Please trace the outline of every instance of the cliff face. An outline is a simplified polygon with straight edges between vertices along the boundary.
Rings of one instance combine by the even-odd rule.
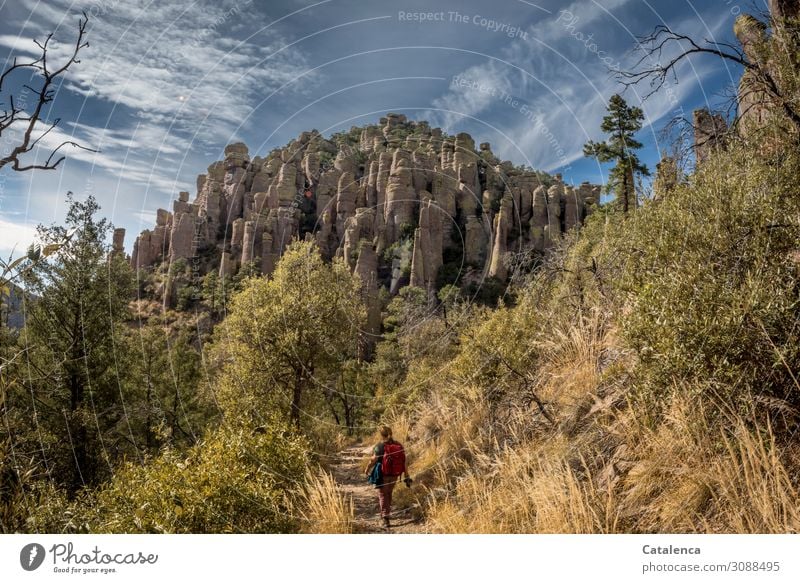
[[[146,270],[182,259],[192,263],[200,254],[219,258],[200,264],[200,271],[218,270],[221,276],[231,276],[248,263],[268,275],[289,243],[296,238],[315,240],[325,258],[342,257],[365,282],[365,293],[374,296],[382,284],[394,292],[404,285],[414,285],[434,292],[446,259],[459,261],[479,273],[503,280],[507,277],[506,255],[529,247],[543,252],[569,230],[579,226],[599,198],[600,187],[585,183],[577,188],[496,159],[487,142],[476,148],[471,136],[464,133],[451,137],[423,122],[408,121],[404,115],[389,114],[375,124],[325,139],[318,131],[304,132],[284,148],[274,150],[265,158],[250,158],[247,147],[239,142],[226,147],[224,160],[212,163],[205,174],[198,176],[196,196],[181,191],[170,212],[159,208],[155,228],[141,232],[134,245],[131,261],[133,268]]]
[[[714,150],[726,147],[730,138],[734,133],[745,139],[760,135],[762,141],[760,153],[765,156],[772,156],[786,148],[787,135],[795,135],[798,129],[787,113],[787,107],[796,104],[798,91],[796,55],[800,53],[800,0],[768,0],[768,14],[760,14],[758,18],[749,14],[739,14],[734,24],[733,31],[740,45],[742,58],[750,64],[742,73],[736,94],[737,116],[735,127],[729,127],[725,117],[706,108],[695,110],[693,114],[694,151],[697,164],[703,164]],[[677,180],[676,160],[665,156],[660,163],[663,176],[657,178],[654,193],[657,198],[665,195]],[[769,128],[771,139],[765,139],[764,128]]]
[[[1,298],[0,305],[0,322],[9,328],[18,330],[24,327],[25,323],[25,317],[23,303],[23,291],[15,286],[11,285],[6,296]],[[29,300],[34,299],[29,296]]]
[[[796,112],[796,99],[798,84],[796,79],[797,55],[800,50],[800,0],[770,0],[768,17],[765,22],[761,13],[758,18],[748,14],[739,15],[735,23],[734,32],[741,46],[743,55],[754,67],[745,69],[738,88],[739,113],[744,132],[756,131],[773,121],[785,118],[788,104]]]

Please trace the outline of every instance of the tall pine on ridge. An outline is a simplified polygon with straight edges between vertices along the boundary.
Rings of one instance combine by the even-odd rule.
[[[604,116],[600,129],[610,136],[605,142],[590,141],[584,145],[584,156],[595,157],[600,163],[617,162],[610,172],[606,192],[615,192],[617,203],[621,204],[623,212],[627,214],[632,202],[634,208],[638,205],[635,187],[635,179],[637,175],[650,176],[649,170],[639,159],[635,152],[643,146],[633,136],[642,128],[643,112],[639,107],[631,107],[620,95],[614,94],[607,105],[608,115]]]

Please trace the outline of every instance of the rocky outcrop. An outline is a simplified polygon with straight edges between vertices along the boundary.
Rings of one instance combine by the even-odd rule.
[[[429,194],[424,191],[421,195],[422,201],[420,211],[419,226],[415,231],[413,247],[410,280],[410,285],[420,287],[434,291],[439,270],[443,262],[443,248],[442,213]]]
[[[135,241],[131,258],[131,266],[135,269],[147,268],[155,264],[158,259],[168,256],[172,215],[163,209],[158,209],[157,213],[156,224],[153,230],[145,230],[141,234]]]
[[[417,201],[417,194],[413,187],[412,177],[413,179],[411,156],[407,150],[397,148],[394,152],[386,190],[385,211],[385,219],[387,243],[391,244],[398,240],[402,235],[407,235],[409,230],[413,228],[414,209]]]
[[[800,38],[797,33],[800,20],[800,2],[796,0],[768,0],[769,16],[767,23],[749,14],[739,14],[734,25],[734,32],[741,46],[745,59],[754,66],[745,68],[738,87],[738,132],[745,137],[769,125],[777,125],[775,133],[797,132],[797,122],[789,116],[789,107],[797,101],[797,85],[795,80],[797,64],[796,55],[800,53]],[[768,151],[780,151],[783,145],[781,138],[770,136],[770,140],[764,145]]]
[[[502,198],[500,208],[494,220],[494,239],[491,256],[489,275],[501,280],[505,280],[507,276],[507,261],[509,232],[513,223],[513,214],[514,202],[510,191]]]
[[[706,108],[693,111],[694,144],[694,148],[696,159],[698,164],[703,163],[715,149],[724,147],[727,137],[728,127],[724,117],[719,114],[713,114]]]
[[[124,255],[124,241],[126,230],[123,228],[116,228],[113,233],[112,246],[112,255]]]
[[[599,198],[599,187],[585,184],[575,188],[499,159],[485,142],[476,151],[474,139],[464,132],[451,137],[423,122],[410,121],[400,114],[387,114],[378,124],[350,130],[327,139],[316,131],[305,132],[286,146],[252,158],[245,144],[235,143],[225,148],[222,161],[213,162],[199,178],[193,200],[188,192],[180,192],[171,212],[158,210],[155,228],[141,232],[135,243],[130,263],[145,270],[181,260],[190,261],[200,277],[213,270],[225,278],[236,274],[244,265],[254,265],[264,274],[270,274],[291,240],[314,239],[326,259],[342,258],[364,283],[364,292],[380,317],[379,292],[382,286],[395,294],[402,285],[415,285],[435,294],[445,262],[503,280],[507,277],[508,255],[526,249],[544,251],[566,232],[579,226]],[[194,261],[201,254],[206,260]]]

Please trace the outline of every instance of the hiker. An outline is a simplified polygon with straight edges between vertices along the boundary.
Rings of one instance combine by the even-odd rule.
[[[392,493],[401,476],[405,474],[405,484],[409,488],[412,481],[408,473],[405,461],[405,454],[402,444],[392,439],[392,429],[385,425],[380,431],[382,441],[373,448],[373,453],[365,473],[378,490],[380,511],[381,517],[386,528],[390,528],[390,521]]]

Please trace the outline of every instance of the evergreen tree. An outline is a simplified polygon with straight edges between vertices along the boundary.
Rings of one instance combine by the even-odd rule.
[[[163,445],[193,445],[202,433],[207,421],[213,417],[212,407],[205,390],[205,380],[202,375],[201,356],[190,336],[189,330],[178,325],[170,325],[162,319],[152,317],[145,325],[127,330],[120,342],[124,353],[119,361],[124,370],[128,425],[134,437],[138,449],[153,453]]]
[[[642,144],[635,139],[634,135],[641,129],[644,116],[640,108],[631,106],[619,95],[615,94],[611,98],[607,107],[609,113],[602,119],[601,130],[610,136],[605,142],[590,141],[584,145],[584,156],[597,158],[600,163],[615,162],[615,166],[610,170],[606,191],[615,193],[617,202],[622,206],[623,213],[627,213],[632,203],[635,209],[637,202],[635,180],[637,176],[650,176],[649,170],[639,159],[635,151],[641,148]]]
[[[125,430],[125,411],[117,363],[117,332],[129,316],[128,303],[132,293],[132,273],[124,257],[111,254],[108,239],[113,226],[105,219],[97,220],[95,216],[99,207],[92,196],[84,202],[74,200],[70,192],[66,226],[39,227],[39,237],[44,245],[66,241],[51,259],[35,264],[27,278],[27,287],[35,298],[26,323],[25,339],[29,347],[27,364],[29,371],[26,381],[30,407],[42,433],[42,453],[51,476],[67,485],[72,493],[85,484],[95,483],[130,437]]]

